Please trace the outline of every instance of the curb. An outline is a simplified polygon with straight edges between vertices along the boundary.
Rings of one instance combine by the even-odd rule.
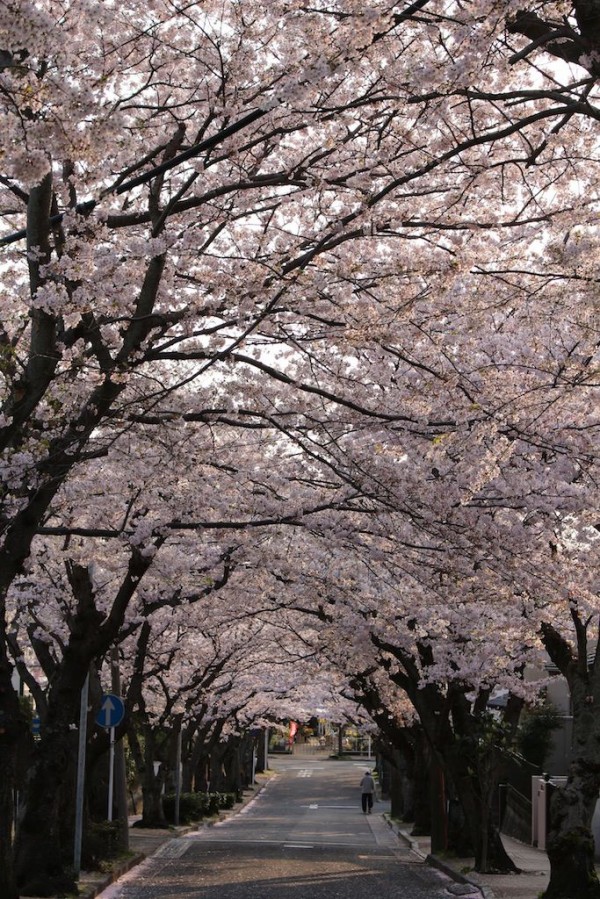
[[[139,853],[116,866],[107,874],[102,879],[95,882],[91,885],[80,881],[78,883],[78,899],[93,899],[114,882],[133,868],[140,864],[147,857],[143,853]]]
[[[388,815],[384,813],[384,818],[395,834],[407,844],[411,852],[417,855],[424,863],[441,871],[457,883],[469,888],[468,890],[450,890],[458,895],[470,893],[476,890],[486,899],[496,899],[493,891],[487,886],[482,884],[475,879],[455,869],[446,861],[432,854],[426,854],[420,849],[418,841],[414,839],[404,830],[397,825]]]
[[[84,872],[84,879],[78,882],[78,891],[77,899],[95,899],[99,894],[125,874],[143,862],[146,858],[150,858],[158,848],[151,854],[138,853],[116,865],[104,876],[99,875],[97,881],[93,872]],[[268,783],[268,778],[263,782],[257,781],[254,786],[250,788],[250,795],[246,796],[231,809],[221,811],[208,820],[187,826],[174,827],[172,833],[165,835],[165,843],[183,836],[188,833],[212,826],[233,816],[255,799]],[[88,878],[93,879],[93,883],[89,883]]]
[[[441,871],[458,883],[469,887],[469,893],[475,889],[486,899],[496,899],[493,891],[487,886],[482,884],[473,878],[454,869],[450,864],[434,855],[426,855],[425,861],[428,865]]]

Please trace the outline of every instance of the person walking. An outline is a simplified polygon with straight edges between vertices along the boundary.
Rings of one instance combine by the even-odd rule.
[[[362,778],[360,783],[362,810],[364,814],[370,814],[373,806],[373,798],[375,790],[375,782],[370,770],[367,770]]]

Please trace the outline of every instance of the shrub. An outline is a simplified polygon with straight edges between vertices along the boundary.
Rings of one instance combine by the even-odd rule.
[[[223,809],[230,809],[234,804],[236,797],[234,793],[184,793],[180,795],[179,808],[179,824],[189,824],[216,814]],[[163,796],[163,806],[166,818],[172,825],[175,820],[175,809],[176,795],[170,793]]]
[[[98,822],[90,822],[85,829],[82,845],[82,862],[84,867],[90,870],[97,869],[102,861],[117,857],[121,851],[120,836],[120,823],[116,821],[102,821]]]

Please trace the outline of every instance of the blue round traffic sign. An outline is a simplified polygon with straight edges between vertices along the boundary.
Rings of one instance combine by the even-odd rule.
[[[102,702],[101,707],[95,718],[97,724],[103,727],[108,728],[117,727],[123,719],[125,712],[123,700],[119,697],[113,694],[105,694],[102,698]]]

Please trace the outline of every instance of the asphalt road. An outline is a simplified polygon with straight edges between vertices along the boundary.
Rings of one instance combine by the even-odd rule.
[[[282,757],[274,763],[277,773],[255,799],[233,818],[169,842],[161,850],[103,892],[102,899],[282,899],[426,899],[449,898],[448,887],[453,884],[442,874],[426,866],[403,846],[384,821],[377,803],[371,815],[362,814],[358,784],[366,765],[349,762]]]

